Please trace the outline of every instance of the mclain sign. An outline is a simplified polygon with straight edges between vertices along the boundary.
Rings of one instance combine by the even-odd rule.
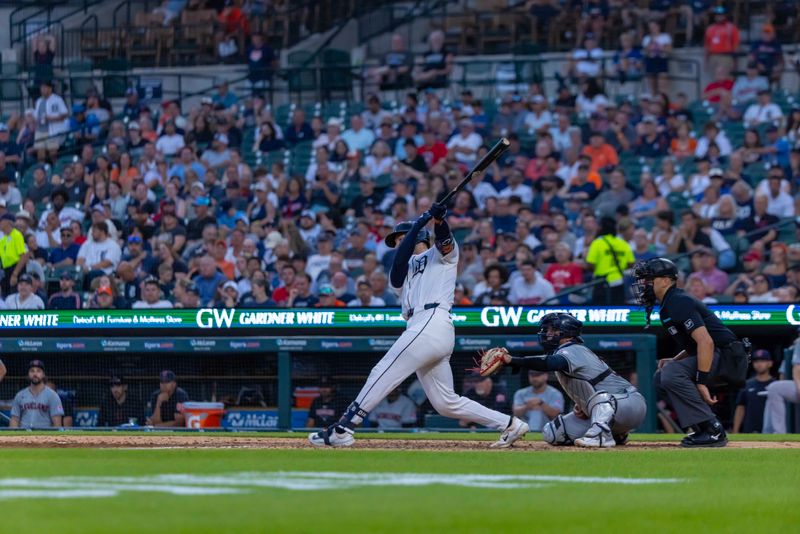
[[[404,327],[404,320],[397,308],[337,308],[333,309],[276,309],[118,310],[34,311],[0,311],[0,330],[34,330],[47,331],[86,330],[90,335],[92,331],[111,329],[130,330],[170,329],[192,329],[215,330],[244,329],[285,331],[321,328],[359,328],[380,329]],[[557,307],[512,307],[456,308],[452,311],[455,326],[486,329],[535,327],[544,314],[554,311],[565,311],[573,314],[588,327],[643,327],[645,323],[645,311],[637,307]],[[800,326],[800,309],[793,305],[713,306],[713,310],[723,321],[732,326]],[[658,324],[658,311],[650,316],[654,324]]]

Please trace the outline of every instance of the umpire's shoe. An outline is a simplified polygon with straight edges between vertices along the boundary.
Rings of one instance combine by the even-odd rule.
[[[353,430],[341,425],[333,425],[320,431],[309,434],[308,439],[310,443],[316,447],[348,447],[353,445],[355,441]]]
[[[715,420],[712,422],[708,422],[702,425],[700,429],[696,432],[688,435],[681,441],[681,446],[687,448],[698,448],[721,447],[725,447],[728,442],[726,434],[722,425],[719,421]]]

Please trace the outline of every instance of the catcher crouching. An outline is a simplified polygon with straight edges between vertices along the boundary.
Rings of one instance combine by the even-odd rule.
[[[518,369],[522,368],[555,373],[558,380],[575,405],[573,412],[566,415],[560,415],[545,425],[542,431],[543,439],[549,444],[558,446],[575,444],[582,447],[607,448],[626,443],[629,432],[636,428],[644,420],[647,410],[645,399],[632,384],[612,371],[597,355],[585,346],[580,336],[583,324],[572,315],[565,313],[550,313],[541,318],[538,336],[547,356],[512,357],[505,348],[493,348],[482,355],[480,371],[483,376],[489,376],[505,364]]]

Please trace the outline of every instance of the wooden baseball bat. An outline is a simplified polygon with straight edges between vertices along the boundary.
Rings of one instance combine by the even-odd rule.
[[[464,189],[469,182],[473,179],[475,174],[483,172],[509,148],[510,144],[509,140],[504,137],[498,141],[480,161],[466,174],[465,178],[440,201],[440,204],[446,205],[455,194]]]

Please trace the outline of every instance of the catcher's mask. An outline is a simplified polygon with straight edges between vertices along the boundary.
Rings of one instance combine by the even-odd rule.
[[[413,221],[404,221],[397,224],[394,228],[392,232],[385,237],[384,241],[387,246],[394,249],[402,239],[411,229],[414,223]],[[416,243],[424,242],[429,249],[431,246],[431,234],[427,228],[422,228],[417,235]]]
[[[554,312],[545,315],[540,321],[540,329],[538,333],[540,343],[547,354],[551,354],[556,351],[564,339],[573,339],[575,342],[584,343],[580,336],[583,323],[570,314],[566,313]]]
[[[653,258],[655,259],[637,263],[634,267],[634,282],[632,285],[632,292],[636,302],[640,305],[648,307],[654,307],[656,300],[656,296],[653,287],[653,279],[661,277],[666,277],[677,281],[678,273],[678,268],[671,260],[664,258]]]

